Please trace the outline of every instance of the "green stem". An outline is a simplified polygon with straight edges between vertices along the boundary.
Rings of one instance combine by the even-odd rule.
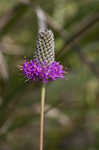
[[[43,150],[43,146],[44,132],[44,113],[45,99],[45,88],[46,90],[45,85],[46,84],[42,84],[41,93],[41,114],[40,127],[40,150]]]

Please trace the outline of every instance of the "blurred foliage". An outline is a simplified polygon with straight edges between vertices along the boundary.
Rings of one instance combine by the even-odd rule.
[[[26,0],[0,0],[0,70],[0,150],[26,150],[39,149],[39,134],[40,100],[40,84],[36,83],[31,83],[25,82],[25,80],[21,73],[17,70],[17,65],[24,63],[24,55],[28,58],[33,58],[33,51],[35,47],[35,42],[37,37],[38,25],[36,14],[35,11],[36,6],[40,6],[56,23],[60,27],[62,31],[67,32],[71,35],[79,31],[84,26],[89,22],[89,18],[93,19],[97,14],[98,18],[96,24],[85,32],[85,34],[80,34],[79,38],[75,39],[80,46],[80,50],[85,54],[86,58],[93,62],[95,67],[99,70],[99,0],[30,0],[32,8],[28,4]],[[45,149],[50,150],[99,150],[99,109],[99,74],[94,73],[90,68],[91,66],[87,63],[81,60],[80,54],[68,44],[68,48],[64,52],[64,54],[60,58],[61,63],[70,70],[63,80],[58,80],[52,83],[47,86],[46,116],[45,137]],[[55,29],[50,27],[53,31],[55,35],[55,47],[56,53],[61,50],[63,45],[68,38],[66,34],[66,40],[58,33]]]

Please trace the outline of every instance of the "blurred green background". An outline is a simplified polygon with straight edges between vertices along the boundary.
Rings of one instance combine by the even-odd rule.
[[[24,55],[28,58],[32,58],[38,31],[38,22],[35,10],[39,5],[47,16],[47,21],[48,27],[54,32],[55,38],[55,45],[56,59],[60,61],[64,66],[68,68],[68,73],[63,80],[58,80],[52,83],[47,86],[47,93],[45,121],[45,141],[44,150],[99,150],[99,0],[33,0],[29,1],[25,0],[0,0],[0,150],[39,150],[39,139],[40,105],[40,83],[31,83],[25,82],[25,79],[16,66],[24,62]]]

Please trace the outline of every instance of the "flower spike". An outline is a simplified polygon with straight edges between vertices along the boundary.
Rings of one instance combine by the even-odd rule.
[[[42,81],[43,83],[47,83],[49,81],[53,81],[57,79],[57,78],[61,78],[60,79],[64,77],[64,73],[63,66],[57,62],[55,61],[54,44],[54,37],[52,31],[48,30],[44,30],[46,31],[39,32],[36,44],[36,49],[35,47],[34,53],[33,60],[25,60],[25,62],[21,68],[22,71],[23,69],[23,72],[27,79],[29,79],[35,81]]]

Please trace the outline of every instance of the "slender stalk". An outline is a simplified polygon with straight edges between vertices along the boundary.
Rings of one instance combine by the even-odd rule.
[[[43,150],[43,146],[44,132],[44,113],[45,99],[45,84],[42,84],[41,93],[41,114],[40,127],[40,150]]]

